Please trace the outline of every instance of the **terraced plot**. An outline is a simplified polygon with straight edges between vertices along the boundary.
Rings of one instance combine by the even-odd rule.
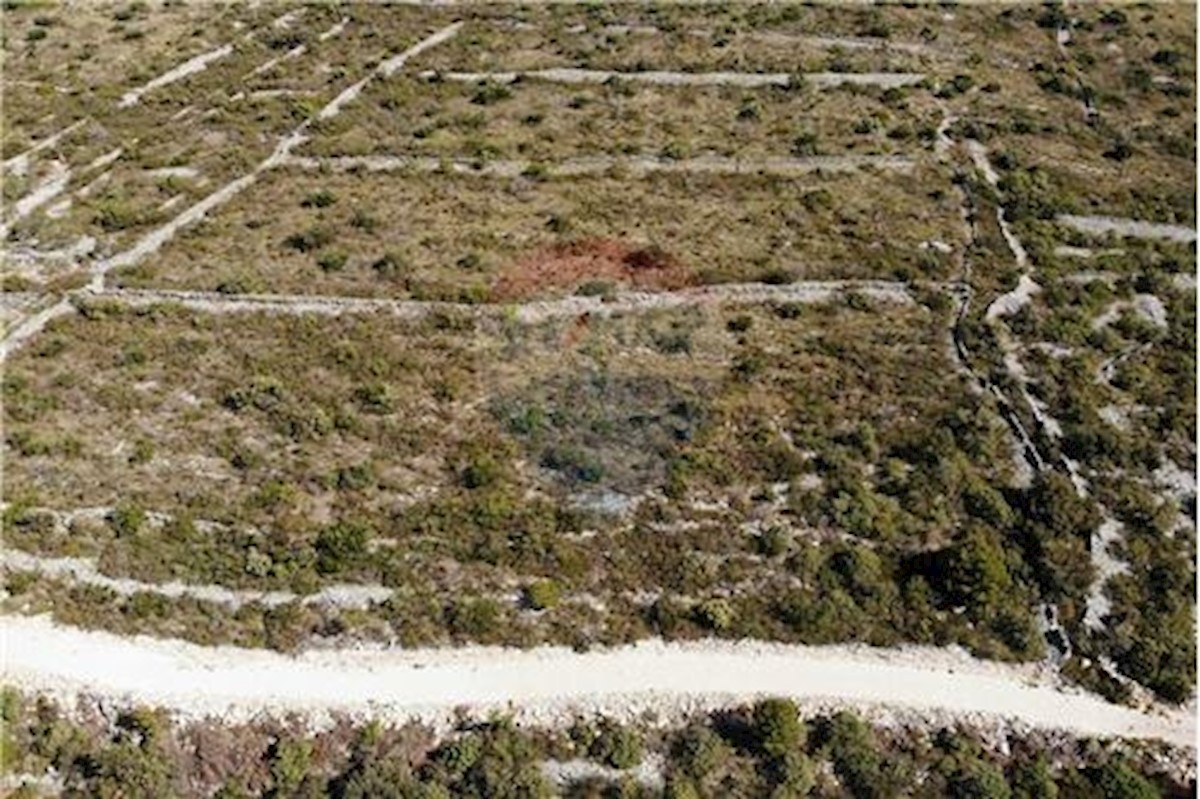
[[[893,615],[887,625],[870,619],[881,597],[818,575],[827,557],[846,558],[847,580],[860,570],[920,570],[903,552],[957,552],[958,519],[980,511],[932,501],[931,484],[999,505],[1007,478],[1002,429],[976,418],[980,405],[947,360],[944,330],[924,308],[892,304],[859,310],[833,304],[705,308],[519,327],[446,315],[415,324],[369,316],[336,319],[194,314],[170,309],[123,310],[100,304],[75,321],[60,322],[8,370],[9,466],[10,543],[50,554],[92,556],[115,575],[303,591],[330,579],[380,581],[401,591],[382,612],[408,640],[439,640],[442,622],[456,635],[473,635],[456,615],[471,595],[495,617],[476,632],[490,640],[564,639],[578,625],[618,641],[654,629],[685,636],[703,629],[815,640],[926,638]],[[564,608],[545,617],[518,612],[508,597],[541,579],[555,579]],[[28,507],[70,508],[116,506],[107,522],[80,520],[69,536]],[[114,624],[123,600],[85,591],[64,615]],[[940,633],[985,647],[1037,647],[1036,639],[1002,643],[949,614]],[[828,591],[841,598],[854,621],[845,626],[820,610]],[[967,452],[1000,455],[983,471]],[[936,464],[952,456],[959,471],[945,475]],[[136,626],[152,630],[159,622],[138,612]],[[140,522],[146,511],[166,513],[164,522]],[[728,586],[757,585],[754,599]],[[874,470],[871,489],[857,482]]]
[[[18,156],[3,169],[3,195],[14,204],[3,220],[14,251],[37,252],[75,246],[79,241],[95,239],[87,254],[97,260],[130,247],[139,238],[261,164],[287,135],[387,56],[438,30],[437,15],[418,17],[401,9],[393,16],[377,20],[365,6],[342,15],[331,9],[303,9],[285,26],[276,23],[288,15],[278,10],[245,23],[220,47],[208,51],[222,54],[187,71],[188,59],[175,66],[185,75],[156,84],[156,80],[173,75],[171,69],[145,81],[135,103],[127,102],[117,88],[73,95],[69,108],[45,105],[33,93],[27,110],[18,105],[14,124],[6,127],[7,151],[19,151],[34,138],[51,143],[30,160]],[[52,127],[27,134],[20,119],[51,118]],[[40,276],[18,271],[24,281],[5,276],[16,289],[37,285]],[[343,37],[362,39],[359,47],[345,47]],[[38,204],[24,212],[22,203],[37,196]]]
[[[1011,713],[1045,735],[1146,737],[1178,745],[1194,731],[1195,439],[1195,10],[1193,6],[397,5],[26,7],[4,9],[6,123],[2,135],[4,546],[3,628],[34,642],[14,680],[39,695],[149,701],[191,714],[234,700],[237,714],[363,711],[303,663],[323,647],[333,669],[401,678],[379,718],[447,719],[456,701],[478,716],[519,698],[524,719],[574,726],[569,742],[540,731],[536,749],[502,723],[480,738],[463,721],[445,746],[526,746],[504,763],[578,754],[579,740],[633,740],[609,718],[595,737],[571,716],[585,700],[613,714],[723,706],[754,691],[729,683],[768,641],[781,658],[770,689],[809,704],[720,717],[742,760],[717,786],[691,766],[641,771],[645,795],[904,795],[908,792],[1013,795],[1100,795],[1109,784],[1174,786],[1194,775],[1194,752],[1126,755],[1081,742],[1064,761],[1032,766],[1010,749]],[[826,690],[835,706],[861,709],[881,696],[874,673],[905,688],[881,714],[924,712],[918,724],[996,723],[995,765],[947,731],[936,735],[938,765],[888,772],[845,717],[821,720],[811,747],[794,726]],[[52,742],[78,739],[42,704],[21,735],[20,769],[63,768],[68,792],[106,794],[108,760],[68,761]],[[459,795],[502,795],[472,764],[492,755],[420,744],[396,769]],[[288,782],[312,754],[281,743],[253,785],[226,785],[229,795],[351,795],[355,777]],[[163,738],[143,711],[117,719],[117,745],[145,775]],[[546,673],[570,660],[591,682],[543,686],[496,644],[536,647],[570,644],[575,656],[539,647],[528,658]],[[133,685],[119,664],[156,660],[184,676],[204,661],[240,684],[220,695],[218,673]],[[721,681],[672,679],[680,663],[720,665]],[[671,765],[699,751],[662,736],[660,756]],[[510,782],[539,797],[551,789],[525,766]],[[635,755],[607,750],[599,790]],[[97,656],[94,675],[56,657],[81,648]],[[164,777],[152,795],[214,794]],[[461,669],[481,652],[499,663],[491,675]],[[2,713],[13,724],[24,701],[5,694]],[[758,724],[795,732],[768,746]],[[1057,725],[1050,707],[1078,709]],[[872,649],[815,649],[844,641]]]
[[[932,7],[899,10],[880,6],[867,9],[839,9],[817,6],[780,5],[639,7],[633,4],[581,9],[568,6],[539,8],[496,7],[468,27],[463,38],[429,57],[429,69],[482,71],[560,67],[625,70],[670,69],[694,72],[729,70],[744,72],[827,72],[854,73],[921,71],[918,67],[936,66],[941,70],[962,64],[974,54],[972,69],[998,67],[1042,50],[1053,53],[1053,42],[1029,34],[1036,14],[1023,13],[1010,20],[994,11],[962,7],[949,11]]]
[[[403,75],[370,85],[356,111],[321,127],[321,134],[299,152],[315,155],[412,155],[476,159],[521,158],[550,161],[589,155],[660,155],[681,159],[709,154],[750,159],[763,156],[861,154],[914,154],[921,149],[921,135],[929,143],[941,115],[928,91],[852,87],[825,91],[810,87],[749,89],[732,86],[694,87],[646,86],[617,79],[601,85],[564,85],[532,78],[508,85],[487,81],[467,82]],[[410,109],[397,117],[396,108]]]
[[[542,178],[534,174],[507,179],[467,174],[326,174],[295,170],[272,172],[255,188],[162,251],[158,258],[117,274],[117,285],[231,291],[391,296],[463,301],[486,301],[576,290],[590,281],[627,282],[625,274],[667,287],[728,281],[851,278],[942,280],[952,278],[951,258],[926,244],[954,233],[959,211],[947,192],[937,198],[910,191],[926,170],[900,176],[887,172],[801,177],[651,174],[635,181],[622,179],[619,164],[610,175]]]

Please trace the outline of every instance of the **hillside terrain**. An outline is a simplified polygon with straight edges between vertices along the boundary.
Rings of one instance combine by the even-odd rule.
[[[689,4],[48,3],[8,0],[3,6],[3,124],[0,139],[0,357],[3,363],[2,613],[6,789],[20,795],[231,796],[1184,796],[1195,789],[1196,330],[1195,5]]]

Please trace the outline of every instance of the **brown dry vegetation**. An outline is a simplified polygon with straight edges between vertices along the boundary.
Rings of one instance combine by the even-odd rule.
[[[656,245],[685,264],[699,282],[812,278],[948,279],[952,276],[950,258],[918,248],[928,238],[952,242],[961,225],[947,178],[931,168],[906,175],[882,172],[783,179],[777,177],[652,174],[636,181],[615,175],[580,178],[501,178],[437,174],[326,174],[277,171],[163,249],[159,257],[116,275],[124,286],[482,301],[499,273],[534,253],[588,239],[616,239],[638,249]],[[333,203],[316,207],[322,193]]]
[[[288,12],[288,6],[273,4],[240,21],[243,27],[231,31],[233,10],[217,15],[202,52],[233,43],[234,51],[186,79],[154,90],[132,107],[117,106],[123,93],[183,62],[191,50],[164,64],[170,50],[143,61],[146,74],[136,79],[113,79],[62,93],[6,84],[5,156],[15,155],[35,140],[83,119],[86,123],[39,156],[25,176],[6,171],[2,178],[3,196],[10,202],[34,189],[54,158],[72,168],[71,182],[60,198],[73,200],[64,217],[53,219],[40,212],[15,224],[11,240],[47,248],[67,246],[86,234],[99,239],[98,255],[120,252],[142,234],[229,182],[248,173],[271,153],[282,138],[348,86],[365,76],[379,61],[407,47],[439,27],[440,16],[403,9],[383,15],[363,5],[344,10],[349,21],[342,36],[322,42],[317,37],[341,18],[338,8],[307,7],[291,28],[273,27],[270,22]],[[261,75],[247,78],[250,72],[302,43],[308,51]],[[123,7],[95,5],[78,16],[99,26]],[[148,171],[167,167],[186,167],[197,171],[197,178],[153,178]],[[108,169],[88,166],[94,158],[120,148],[121,155]],[[252,91],[295,88],[305,94],[257,99]],[[37,51],[11,55],[9,64],[39,65]],[[6,14],[26,26],[37,14],[32,10]],[[56,22],[44,28],[54,31],[62,14],[48,13]]]
[[[407,73],[373,83],[353,111],[319,126],[322,134],[307,145],[304,152],[319,155],[415,154],[440,157],[558,159],[591,155],[664,155],[679,158],[710,154],[748,158],[765,156],[916,153],[930,138],[940,116],[929,91],[918,89],[846,88],[820,91],[810,88],[662,87],[614,82],[599,86],[566,86],[530,79],[507,86],[431,80]]]
[[[1030,40],[1033,26],[1023,29],[996,24],[1001,8],[994,6],[957,7],[949,11],[937,6],[900,7],[878,5],[866,8],[795,4],[667,5],[607,4],[603,6],[492,7],[453,44],[425,55],[420,66],[434,69],[480,71],[564,66],[632,70],[656,69],[766,71],[908,71],[945,70],[963,63],[1003,66],[1011,59],[1022,59],[1044,43]],[[880,45],[878,49],[828,46],[801,37],[837,37],[842,36]],[[882,46],[890,42],[927,47],[927,51],[916,53]]]

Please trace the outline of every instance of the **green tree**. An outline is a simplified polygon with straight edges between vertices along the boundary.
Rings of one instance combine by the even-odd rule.
[[[997,535],[989,528],[973,525],[963,539],[951,551],[945,574],[947,588],[957,595],[957,599],[972,608],[980,610],[991,610],[1004,604],[1010,599],[1013,583],[1005,562],[1005,553]]]
[[[448,785],[451,795],[465,799],[548,799],[551,795],[550,787],[546,783],[539,768],[542,757],[540,750],[528,737],[514,729],[509,722],[501,722],[479,734],[479,751],[459,777]]]
[[[968,763],[954,774],[949,781],[952,796],[964,799],[1011,799],[1012,793],[1003,773],[997,766],[982,760],[976,760]]]
[[[266,795],[272,799],[283,799],[293,797],[297,792],[307,776],[312,764],[313,745],[310,740],[280,740],[273,745],[269,754],[272,786]]]
[[[478,640],[495,635],[502,616],[501,607],[493,600],[484,596],[483,598],[458,600],[452,603],[447,612],[447,622],[453,634]]]
[[[1102,799],[1160,799],[1161,793],[1157,787],[1143,776],[1135,771],[1123,759],[1113,759],[1096,769],[1089,770],[1087,776],[1096,790],[1096,795]]]
[[[865,799],[884,799],[893,793],[883,769],[883,761],[875,743],[872,731],[862,719],[849,712],[839,712],[825,722],[823,732],[835,773],[853,796]]]
[[[733,751],[719,736],[706,726],[694,725],[689,727],[680,734],[673,749],[675,761],[680,769],[700,781],[722,768],[733,755]]]
[[[771,775],[774,785],[771,792],[771,799],[790,799],[808,796],[816,784],[816,769],[810,758],[801,751],[791,751],[772,762]]]
[[[136,503],[129,501],[121,501],[108,516],[108,521],[117,537],[122,538],[134,536],[141,530],[147,519],[145,511]]]
[[[759,750],[769,758],[782,758],[789,753],[799,751],[804,747],[807,734],[805,724],[800,720],[798,708],[791,700],[780,698],[772,698],[760,702],[754,707],[753,714],[754,731]]]
[[[695,618],[698,623],[707,628],[719,632],[728,630],[735,620],[736,613],[734,608],[727,599],[720,598],[715,598],[704,601],[696,607]]]
[[[1014,770],[1012,781],[1013,799],[1058,799],[1059,789],[1047,760],[1044,754],[1039,753],[1036,758],[1018,765]]]
[[[104,747],[93,759],[85,794],[103,799],[154,799],[158,797],[172,797],[181,795],[174,785],[173,769],[161,751],[156,748],[144,748],[128,741]]]

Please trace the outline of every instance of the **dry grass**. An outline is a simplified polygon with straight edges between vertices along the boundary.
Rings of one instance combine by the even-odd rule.
[[[374,296],[482,299],[501,270],[541,249],[583,239],[612,239],[634,248],[656,245],[684,264],[701,281],[849,277],[946,279],[952,276],[949,258],[918,249],[927,238],[955,242],[961,228],[947,179],[931,169],[909,176],[869,173],[796,179],[655,174],[633,182],[619,176],[555,180],[481,178],[469,175],[317,174],[276,171],[230,205],[165,248],[161,256],[117,277],[121,285]],[[324,208],[312,207],[323,191],[336,201]],[[939,184],[948,187],[934,199]]]
[[[607,69],[652,69],[768,71],[947,71],[973,58],[996,66],[1031,54],[1027,31],[997,25],[1000,7],[959,7],[950,11],[934,6],[857,8],[841,6],[688,6],[677,4],[652,7],[619,4],[583,9],[571,6],[519,8],[496,7],[480,12],[484,18],[470,25],[460,40],[421,59],[423,68],[472,71],[577,66]],[[822,37],[846,37],[878,48],[842,46],[816,40]],[[887,42],[896,42],[900,47],[885,49]]]
[[[707,154],[746,157],[777,155],[913,153],[920,131],[932,131],[940,117],[928,92],[919,90],[896,93],[884,103],[881,89],[827,91],[780,88],[765,89],[656,87],[640,85],[564,86],[532,80],[505,87],[429,81],[413,75],[404,74],[371,85],[353,111],[320,127],[322,134],[306,146],[307,153],[321,155],[412,154],[435,156],[555,159],[594,154],[642,154],[684,157]]]
[[[233,43],[233,52],[186,79],[154,90],[133,107],[118,107],[119,97],[151,75],[119,77],[123,64],[120,46],[105,41],[96,60],[111,52],[109,82],[101,81],[88,91],[48,92],[19,81],[20,68],[6,72],[6,156],[25,150],[31,139],[45,136],[81,118],[85,122],[34,158],[23,175],[7,169],[2,178],[3,195],[8,204],[36,189],[58,162],[71,170],[71,179],[61,195],[12,227],[10,239],[17,247],[50,250],[72,246],[86,235],[97,239],[96,258],[122,251],[142,235],[230,181],[247,174],[273,151],[278,141],[344,89],[369,74],[374,65],[434,30],[440,16],[402,9],[384,15],[365,7],[347,10],[348,21],[341,38],[318,38],[343,17],[337,8],[310,7],[289,29],[270,25],[289,8],[273,5],[240,17],[231,10],[211,5],[201,53],[219,44]],[[176,42],[168,46],[178,57],[167,65],[142,53],[144,69],[164,71],[196,53]],[[249,72],[303,43],[307,51],[247,80]],[[21,24],[55,31],[66,14],[52,13],[53,25],[34,25],[34,11],[14,14]],[[95,17],[116,14],[119,7],[89,6],[79,18],[101,28]],[[257,98],[253,92],[296,88],[302,94]],[[155,170],[181,168],[196,175],[154,175]],[[164,11],[163,33],[181,20]],[[33,52],[10,56],[13,64],[36,58]],[[119,150],[117,160],[96,165],[96,159]],[[50,217],[45,209],[69,200]]]
[[[3,153],[8,157],[68,124],[83,110],[107,101],[190,58],[231,41],[241,33],[287,11],[286,6],[276,5],[253,12],[241,7],[197,4],[145,4],[108,2],[75,4],[68,9],[51,3],[32,3],[5,10],[5,124]]]

